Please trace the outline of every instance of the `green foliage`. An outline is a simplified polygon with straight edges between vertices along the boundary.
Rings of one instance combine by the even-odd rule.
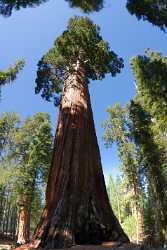
[[[15,80],[17,75],[19,71],[23,69],[25,63],[24,60],[18,60],[15,64],[15,65],[9,68],[5,71],[0,71],[0,85],[5,85],[7,83],[11,82]]]
[[[161,129],[164,131],[166,130],[167,116],[167,57],[163,57],[160,53],[147,50],[146,52],[146,56],[137,56],[131,60],[132,69],[135,77],[138,89],[138,95],[140,99],[146,110],[148,110],[153,118],[155,118]]]
[[[136,238],[136,222],[135,217],[134,215],[131,215],[127,216],[122,224],[122,226],[125,231],[130,238],[130,239],[135,240]]]
[[[133,195],[131,191],[127,186],[125,179],[118,176],[114,179],[111,175],[108,177],[107,186],[107,191],[111,205],[115,215],[116,215],[119,220],[121,224],[121,225],[131,240],[133,239],[134,241],[136,234],[136,221],[134,211],[134,206]]]
[[[13,10],[20,10],[21,8],[34,7],[35,7],[43,3],[49,1],[47,0],[18,0],[20,1],[16,0],[0,0],[0,14],[1,14],[6,17],[12,16],[11,15]]]
[[[18,60],[15,64],[14,66],[10,67],[5,71],[0,71],[0,88],[4,85],[11,82],[15,80],[17,75],[19,72],[19,71],[23,69],[25,62],[24,60]]]
[[[41,215],[43,207],[44,207],[42,194],[45,191],[40,189],[41,187],[39,186],[38,185],[34,191],[34,195],[32,196],[34,196],[31,206],[31,211],[30,209],[31,216],[30,214],[31,218],[31,222],[30,229],[31,233],[34,233],[34,231]]]
[[[118,58],[114,52],[110,50],[108,43],[103,40],[100,34],[100,28],[92,22],[89,18],[85,17],[74,17],[69,20],[69,23],[66,31],[64,31],[62,35],[55,40],[53,48],[49,50],[47,54],[42,57],[38,64],[38,69],[36,83],[36,93],[42,92],[42,97],[49,101],[53,98],[56,104],[57,102],[57,96],[61,93],[63,84],[66,77],[71,73],[75,72],[77,63],[79,62],[80,66],[84,70],[87,81],[91,79],[93,80],[102,79],[105,77],[105,74],[109,73],[113,76],[120,72],[121,68],[123,67],[123,63],[122,59]]]
[[[22,127],[17,131],[15,138],[15,152],[18,157],[19,165],[18,164],[19,171],[18,182],[19,184],[17,188],[21,196],[25,195],[29,195],[29,196],[33,195],[37,179],[47,179],[48,169],[50,165],[51,159],[52,143],[53,137],[52,139],[50,120],[49,115],[45,113],[38,113],[31,117],[27,118],[24,123]]]
[[[50,0],[18,0],[0,0],[0,14],[6,17],[7,17],[11,16],[13,10],[20,10],[21,8],[34,7],[38,6]],[[94,11],[98,11],[103,8],[103,0],[65,0],[70,3],[70,7],[78,7],[84,12],[88,13]]]
[[[81,0],[65,0],[68,1],[71,7],[78,7],[83,11],[87,13],[94,11],[98,11],[102,9],[103,7],[103,0],[83,0],[85,1]]]
[[[7,199],[10,204],[19,205],[26,205],[31,212],[31,217],[32,221],[31,226],[33,231],[36,222],[39,217],[39,214],[43,206],[43,199],[44,187],[46,183],[50,165],[51,159],[53,139],[51,131],[51,123],[49,115],[46,113],[37,113],[33,116],[28,118],[21,124],[19,116],[15,113],[4,113],[0,118],[0,174],[0,200]]]
[[[167,4],[166,0],[128,0],[127,3],[127,7],[129,11],[132,15],[136,15],[138,19],[141,19],[146,20],[150,22],[154,25],[159,26],[164,32],[167,27]]]
[[[15,133],[19,125],[20,119],[17,113],[12,112],[10,113],[3,113],[0,118],[0,156],[3,157],[3,156],[5,153],[6,147],[11,149],[12,143],[13,145],[12,140],[13,136]],[[0,162],[1,160],[2,158],[0,158]]]
[[[164,174],[164,170],[166,169],[166,156],[162,150],[161,151],[154,138],[154,134],[152,128],[153,125],[150,114],[146,112],[139,102],[135,100],[131,102],[130,109],[130,115],[133,125],[133,133],[136,143],[139,145],[141,154],[142,154],[144,166],[146,174],[148,181],[148,192],[147,197],[151,196],[152,203],[154,203],[154,206],[152,206],[152,213],[154,217],[152,217],[155,224],[156,229],[149,228],[150,230],[159,235],[157,240],[163,244],[165,237],[166,227],[166,223],[167,215],[166,210],[167,192],[166,194],[167,186],[167,180]]]
[[[116,103],[115,105],[111,107],[111,106],[107,109],[108,115],[108,119],[103,123],[104,133],[103,138],[107,147],[111,147],[114,142],[117,143],[118,149],[118,154],[122,162],[121,169],[124,175],[124,177],[127,183],[128,186],[129,184],[134,191],[134,197],[135,201],[140,199],[139,195],[141,191],[140,189],[141,189],[140,177],[139,173],[141,169],[141,157],[137,147],[136,146],[133,137],[131,129],[131,121],[129,115],[129,106],[121,107],[119,103]]]

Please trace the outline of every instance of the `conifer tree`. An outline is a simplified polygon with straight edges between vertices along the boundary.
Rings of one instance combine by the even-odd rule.
[[[136,224],[136,238],[137,242],[141,242],[144,237],[144,225],[142,211],[142,206],[141,202],[143,193],[142,190],[141,178],[140,174],[141,170],[141,157],[137,148],[134,142],[132,133],[131,128],[131,123],[129,115],[129,109],[128,105],[122,108],[118,102],[114,106],[110,106],[107,110],[108,114],[108,118],[103,124],[104,129],[104,133],[103,138],[106,146],[109,147],[116,141],[118,149],[118,154],[121,161],[121,169],[128,188],[132,189],[132,195],[134,203],[135,210]]]
[[[13,10],[20,10],[21,8],[34,7],[41,5],[41,4],[46,2],[50,0],[18,0],[0,0],[0,14],[6,17],[10,17],[12,13]],[[68,4],[72,7],[78,7],[84,12],[88,13],[94,11],[98,11],[103,8],[103,0],[65,0],[70,3]]]
[[[6,17],[12,16],[11,15],[13,10],[20,10],[21,8],[34,7],[38,6],[43,3],[49,1],[47,0],[18,0],[20,1],[16,0],[0,0],[0,14]]]
[[[132,15],[136,15],[138,19],[143,19],[144,21],[146,20],[159,27],[160,27],[164,32],[167,27],[167,4],[166,0],[128,0],[127,3],[127,8]]]
[[[167,57],[161,55],[161,53],[152,51],[150,50],[146,50],[146,54],[142,56],[137,56],[131,59],[131,64],[132,70],[134,75],[137,87],[138,92],[138,96],[143,107],[150,113],[152,117],[159,126],[160,131],[165,134],[166,130],[167,116]]]
[[[153,207],[154,211],[154,236],[157,243],[163,246],[167,241],[167,228],[166,223],[167,219],[166,204],[166,188],[167,186],[166,179],[163,172],[165,166],[164,165],[163,152],[160,151],[154,139],[154,135],[151,128],[152,124],[151,117],[147,110],[146,112],[138,100],[132,100],[130,107],[130,115],[133,125],[133,133],[135,138],[136,144],[140,145],[141,154],[143,155],[143,159],[145,170],[147,177],[149,185],[149,190],[151,190],[151,195],[153,199],[155,206]]]
[[[17,75],[19,72],[19,71],[23,69],[25,63],[24,60],[18,60],[15,64],[14,66],[10,67],[5,71],[1,71],[0,69],[0,88],[4,85],[11,82],[15,80]]]
[[[137,87],[137,96],[136,101],[131,103],[131,115],[134,125],[134,132],[136,140],[140,145],[144,159],[149,182],[150,182],[150,187],[152,200],[156,201],[155,221],[157,221],[157,228],[154,230],[159,232],[159,240],[163,242],[167,239],[167,229],[165,225],[166,218],[167,215],[164,208],[166,205],[166,198],[167,176],[166,172],[167,148],[166,144],[167,140],[166,134],[167,132],[166,126],[167,118],[167,97],[166,93],[167,85],[167,57],[162,56],[162,53],[146,50],[146,55],[142,56],[137,56],[132,59],[131,62],[132,69],[134,74]],[[146,136],[141,137],[144,133]],[[161,216],[158,216],[160,212]]]
[[[51,159],[52,143],[52,139],[50,119],[48,114],[44,113],[36,113],[34,116],[27,118],[23,124],[19,129],[16,134],[14,139],[15,141],[15,153],[17,156],[17,160],[19,163],[17,167],[18,173],[16,179],[16,190],[18,195],[19,212],[19,216],[18,237],[17,242],[21,244],[27,243],[29,241],[30,227],[30,219],[31,205],[34,198],[35,190],[39,187],[36,187],[39,180],[44,181],[47,177]]]
[[[68,1],[71,7],[78,7],[83,11],[87,13],[94,11],[98,11],[103,8],[103,0],[83,0],[85,1],[81,0],[65,0]]]
[[[49,101],[54,100],[56,104],[59,97],[60,105],[51,169],[49,176],[46,194],[46,205],[43,211],[40,222],[37,227],[31,247],[58,248],[68,247],[74,244],[93,244],[100,243],[104,241],[115,241],[128,242],[128,238],[123,231],[110,206],[102,170],[100,155],[95,129],[88,88],[88,83],[92,80],[103,79],[107,73],[113,76],[120,72],[124,62],[109,48],[109,44],[102,39],[99,27],[92,23],[90,19],[82,17],[74,17],[69,20],[68,26],[61,36],[56,39],[53,47],[42,58],[38,65],[36,93],[42,92],[42,97]]]

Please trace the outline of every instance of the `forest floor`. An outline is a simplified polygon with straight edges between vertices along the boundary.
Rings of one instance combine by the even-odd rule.
[[[2,239],[2,241],[0,238],[0,250],[8,250],[12,249],[13,245],[13,241],[9,240]]]
[[[152,248],[148,246],[132,244],[133,243],[127,244],[121,244],[113,242],[108,242],[110,243],[105,243],[102,245],[81,245],[73,246],[72,248],[64,249],[63,250],[105,250],[109,249],[116,250],[167,250],[167,248],[157,248],[159,249]],[[14,243],[11,241],[4,240],[0,240],[0,250],[9,250],[14,249]],[[16,249],[26,250],[29,248],[24,247],[20,247]],[[63,249],[55,249],[57,250],[61,250]],[[43,249],[38,249],[41,250]]]

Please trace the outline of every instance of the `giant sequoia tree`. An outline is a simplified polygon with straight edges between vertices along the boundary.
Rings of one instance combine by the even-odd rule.
[[[42,58],[38,65],[36,93],[42,92],[42,97],[48,100],[55,99],[57,104],[58,95],[61,93],[60,104],[60,109],[56,133],[52,163],[47,186],[46,197],[46,205],[43,211],[40,222],[36,229],[32,246],[38,247],[57,248],[71,246],[74,244],[99,243],[112,240],[116,241],[129,242],[128,238],[123,231],[110,206],[106,190],[95,129],[88,88],[89,80],[103,79],[108,72],[113,76],[120,72],[123,65],[122,59],[118,58],[116,54],[110,50],[108,43],[103,40],[99,33],[99,27],[94,24],[87,18],[79,17],[70,19],[67,30],[55,41],[54,46]]]

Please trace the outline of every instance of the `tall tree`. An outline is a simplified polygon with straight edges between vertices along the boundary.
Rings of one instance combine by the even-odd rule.
[[[9,67],[6,71],[0,71],[0,88],[4,85],[11,82],[15,80],[17,75],[19,72],[19,71],[23,69],[25,63],[24,60],[18,60],[13,67]]]
[[[101,165],[100,154],[98,146],[88,88],[88,84],[89,80],[103,79],[108,72],[113,76],[120,72],[123,65],[122,59],[118,58],[116,54],[110,50],[108,43],[103,40],[99,33],[100,29],[87,18],[81,17],[75,17],[70,19],[67,29],[60,37],[55,40],[54,47],[50,49],[48,53],[44,55],[38,65],[36,93],[42,92],[42,97],[50,101],[51,99],[55,100],[61,94],[59,115],[54,146],[54,152],[48,182],[46,194],[46,205],[35,233],[32,246],[39,247],[58,248],[70,246],[74,244],[99,243],[110,240],[123,241],[127,242],[128,238],[123,231],[110,206]]]
[[[0,234],[4,235],[9,235],[13,237],[13,239],[16,235],[17,213],[17,208],[15,200],[16,200],[15,194],[10,190],[13,190],[13,184],[15,183],[16,179],[14,174],[12,173],[16,173],[15,164],[15,156],[13,159],[12,157],[14,145],[13,138],[15,133],[16,133],[19,126],[20,120],[19,116],[15,113],[11,112],[12,113],[3,113],[0,117],[0,174],[0,229]]]
[[[137,242],[142,241],[144,236],[144,229],[141,199],[142,201],[142,191],[140,171],[141,167],[141,157],[137,148],[133,140],[131,129],[131,123],[129,115],[129,106],[121,107],[119,103],[117,103],[113,106],[110,106],[107,110],[108,114],[108,118],[103,124],[104,129],[104,133],[103,137],[106,145],[108,147],[112,145],[116,141],[118,149],[118,154],[122,163],[121,168],[123,173],[125,181],[126,179],[127,188],[130,187],[132,191],[135,210],[136,216],[136,236]]]
[[[38,187],[37,184],[39,180],[44,181],[48,172],[49,165],[51,160],[52,142],[51,125],[49,115],[45,113],[36,113],[35,115],[26,119],[23,125],[16,134],[15,139],[15,154],[17,155],[18,167],[18,171],[16,188],[18,195],[18,202],[20,207],[19,218],[18,237],[17,242],[21,244],[25,243],[29,241],[30,225],[30,219],[31,205],[34,198],[35,191]]]
[[[51,122],[48,114],[42,113],[38,113],[33,116],[26,119],[24,123],[21,123],[19,117],[16,113],[4,113],[0,118],[0,174],[1,172],[0,181],[0,233],[7,235],[16,236],[16,228],[18,220],[16,210],[18,207],[19,213],[18,242],[21,243],[28,241],[29,237],[30,217],[33,219],[31,225],[34,229],[33,225],[38,218],[42,204],[41,188],[46,182],[50,164],[53,138],[51,132]]]
[[[163,160],[164,155],[162,151],[160,151],[154,139],[154,135],[151,128],[152,124],[151,117],[149,113],[145,111],[139,102],[135,100],[131,102],[130,109],[130,116],[133,123],[133,133],[137,144],[140,145],[141,152],[143,156],[146,173],[149,181],[149,188],[151,191],[155,206],[155,228],[156,234],[158,234],[157,241],[163,245],[167,240],[167,230],[166,223],[167,219],[166,204],[166,181],[165,177],[163,173],[164,167],[164,158]]]
[[[131,62],[132,69],[135,77],[137,88],[137,103],[133,102],[131,106],[132,108],[132,116],[136,129],[134,130],[136,139],[141,146],[143,153],[145,157],[145,164],[147,167],[149,178],[151,182],[150,186],[154,186],[154,189],[150,187],[152,191],[151,195],[153,200],[158,202],[156,210],[157,211],[157,224],[161,233],[163,240],[167,238],[167,230],[165,227],[166,213],[167,212],[163,211],[166,204],[166,194],[165,190],[167,185],[167,170],[166,166],[167,154],[167,137],[166,135],[167,131],[166,127],[167,117],[167,98],[166,93],[167,85],[166,83],[167,79],[166,75],[167,71],[167,57],[163,57],[160,52],[154,52],[146,49],[146,55],[134,57]],[[145,133],[147,135],[141,139],[141,134]],[[163,216],[159,219],[159,213],[162,208],[161,214]],[[139,129],[140,133],[136,131]],[[149,140],[144,140],[147,138]]]
[[[160,27],[164,32],[167,27],[167,4],[166,0],[128,0],[127,3],[127,8],[132,15],[136,15],[138,19],[143,19],[144,21],[146,20],[159,27]]]

